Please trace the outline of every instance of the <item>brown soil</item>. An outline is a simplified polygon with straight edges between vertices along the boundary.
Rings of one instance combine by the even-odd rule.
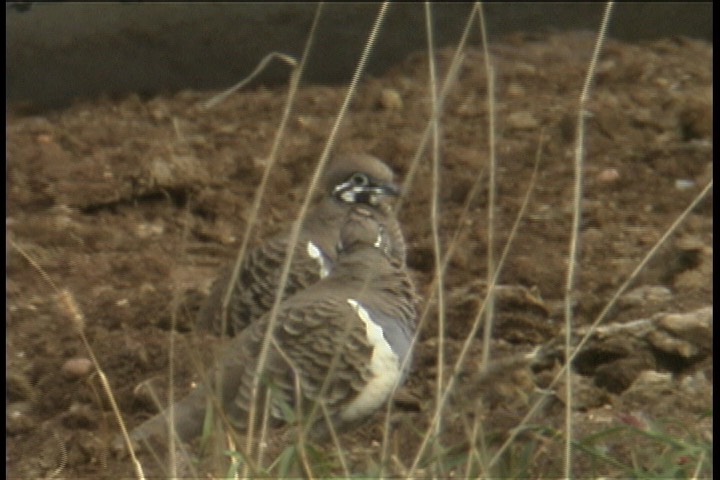
[[[152,413],[152,402],[133,391],[142,380],[168,376],[169,331],[176,331],[176,387],[183,393],[199,375],[204,356],[217,341],[191,333],[194,317],[219,265],[231,258],[242,240],[248,215],[286,100],[286,88],[260,89],[236,94],[211,111],[200,106],[212,93],[182,92],[172,97],[104,99],[37,116],[10,111],[8,122],[8,215],[7,326],[8,470],[13,478],[42,478],[59,470],[59,477],[117,478],[134,476],[130,461],[113,456],[107,446],[118,429],[96,374],[82,375],[83,361],[68,365],[67,360],[89,356],[50,280],[72,293],[85,319],[85,334],[108,378],[129,428]],[[588,109],[581,251],[575,296],[575,328],[587,327],[648,251],[712,177],[712,45],[700,41],[669,39],[640,44],[606,43]],[[594,40],[590,34],[563,34],[546,37],[514,36],[493,48],[496,75],[497,151],[496,252],[504,247],[528,189],[542,131],[544,135],[537,183],[499,279],[509,293],[500,298],[491,359],[497,364],[542,344],[549,350],[562,343],[563,298],[572,212],[574,140],[578,101]],[[684,335],[671,330],[663,344],[654,331],[615,341],[597,337],[576,364],[576,435],[578,439],[628,424],[645,433],[651,424],[676,439],[695,444],[711,442],[712,380],[712,321]],[[445,277],[447,313],[445,359],[447,376],[475,317],[487,272],[488,133],[487,84],[482,53],[470,49],[444,106],[441,133],[441,242],[446,251],[459,225],[459,240]],[[365,78],[341,130],[336,150],[368,152],[386,160],[404,179],[423,134],[431,106],[426,55],[416,54],[382,78]],[[695,208],[630,289],[635,293],[612,308],[606,323],[621,324],[663,313],[687,313],[712,305],[712,198],[711,194]],[[459,375],[461,388],[443,417],[446,459],[467,451],[466,419],[481,415],[491,450],[526,413],[536,386],[545,387],[558,366],[551,361],[526,370],[509,367],[494,379],[476,380],[481,348],[479,334]],[[253,238],[258,240],[293,218],[347,89],[309,86],[301,88]],[[401,408],[392,449],[399,457],[390,469],[400,476],[412,460],[434,404],[437,371],[437,319],[432,313],[424,327],[406,392],[415,408]],[[432,166],[426,153],[403,200],[400,216],[409,245],[409,262],[424,298],[429,298],[434,267],[430,215]],[[540,427],[513,441],[518,450],[533,446],[522,467],[504,466],[515,475],[554,476],[560,473],[563,385],[531,423]],[[660,457],[689,477],[700,459],[691,455],[669,458],[666,446],[623,433],[601,439],[607,455],[650,472],[669,472]],[[343,438],[354,471],[367,474],[377,460],[383,425],[378,420]],[[629,474],[577,448],[575,469],[578,476]],[[480,187],[463,220],[460,214],[478,179]],[[45,280],[20,252],[21,248],[49,276]],[[451,51],[440,52],[441,72],[449,65]]]

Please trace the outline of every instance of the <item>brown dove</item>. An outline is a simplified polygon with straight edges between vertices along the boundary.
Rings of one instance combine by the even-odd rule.
[[[387,234],[390,254],[404,264],[405,258],[405,244],[400,227],[391,209],[390,198],[400,193],[393,182],[393,172],[384,162],[370,155],[358,154],[337,156],[329,164],[323,177],[319,193],[301,229],[283,296],[284,298],[313,284],[329,273],[335,262],[340,230],[349,210],[354,206],[361,205],[382,223]],[[277,294],[280,275],[286,255],[290,225],[282,232],[266,240],[257,247],[247,253],[241,265],[237,279],[233,285],[229,286],[233,263],[222,269],[198,315],[197,325],[200,330],[233,336],[244,329],[251,322],[270,310]],[[222,326],[222,303],[228,288],[232,288],[224,333]]]
[[[334,264],[327,276],[280,303],[271,337],[267,360],[262,371],[257,405],[263,405],[270,394],[270,424],[279,426],[299,419],[288,419],[286,413],[300,411],[303,423],[313,437],[323,438],[329,430],[321,410],[313,407],[321,403],[336,430],[346,429],[368,418],[388,400],[397,386],[404,382],[410,363],[409,359],[417,312],[415,290],[403,264],[394,249],[390,232],[369,206],[355,207],[347,211],[338,231],[338,245],[333,250]],[[253,381],[256,376],[262,343],[270,322],[270,314],[264,314],[228,342],[217,364],[207,375],[208,383],[199,387],[174,405],[174,429],[181,440],[188,440],[200,434],[209,394],[217,398],[225,416],[236,431],[247,432]],[[166,414],[162,411],[131,432],[132,442],[141,443],[147,440],[164,441],[167,434]]]

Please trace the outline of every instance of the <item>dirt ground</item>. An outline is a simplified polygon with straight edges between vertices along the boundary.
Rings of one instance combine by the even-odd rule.
[[[53,285],[71,292],[85,318],[84,332],[110,383],[129,428],[155,412],[152,402],[135,388],[143,380],[167,377],[170,331],[176,332],[176,389],[187,392],[217,340],[193,334],[194,317],[219,266],[232,258],[244,235],[248,215],[286,100],[286,88],[260,88],[236,94],[209,111],[201,106],[214,92],[187,92],[147,99],[136,96],[79,103],[63,111],[34,114],[11,108],[8,115],[7,300],[7,462],[11,478],[132,478],[131,462],[115,457],[107,446],[119,429],[96,373],[86,371],[87,352]],[[692,448],[680,452],[648,434],[661,432],[685,445],[712,445],[712,243],[713,209],[712,191],[689,215],[609,313],[602,332],[593,336],[575,362],[576,476],[629,476],[629,471],[690,476],[700,463],[700,477],[713,475],[709,460]],[[712,44],[677,38],[634,44],[607,41],[588,108],[581,252],[574,303],[576,339],[593,321],[644,256],[712,178]],[[496,72],[497,196],[495,244],[497,255],[505,245],[530,184],[540,138],[544,134],[537,181],[502,270],[491,359],[496,365],[539,346],[556,353],[563,342],[563,299],[572,211],[574,138],[577,106],[594,39],[592,34],[572,33],[546,36],[515,35],[492,47]],[[487,273],[488,135],[487,80],[481,51],[469,50],[445,103],[441,131],[441,243],[446,252],[459,227],[458,240],[446,272],[445,377],[450,372],[478,310]],[[385,159],[404,180],[425,129],[431,106],[426,56],[418,53],[380,78],[364,78],[340,133],[336,151],[366,152]],[[409,246],[408,264],[431,311],[422,329],[412,372],[404,392],[412,400],[397,412],[392,472],[400,476],[411,463],[436,400],[438,333],[435,301],[429,301],[435,266],[430,221],[432,164],[426,153],[402,200],[400,217]],[[458,374],[461,387],[444,412],[441,442],[448,450],[446,459],[468,450],[467,420],[479,414],[492,452],[526,413],[539,388],[546,388],[564,357],[559,353],[523,369],[499,367],[497,377],[478,379],[481,336],[472,339],[469,358]],[[308,86],[301,88],[253,237],[255,242],[293,218],[347,88]],[[506,460],[504,474],[552,477],[561,473],[564,385],[552,387],[543,410],[530,421],[534,427],[513,442],[515,452],[530,448],[521,467]],[[354,472],[366,474],[380,457],[381,414],[365,427],[342,437]],[[445,72],[453,52],[442,51],[438,67]],[[448,465],[425,472],[463,476]],[[48,275],[46,280],[21,253],[22,249]],[[596,446],[616,463],[588,452]]]

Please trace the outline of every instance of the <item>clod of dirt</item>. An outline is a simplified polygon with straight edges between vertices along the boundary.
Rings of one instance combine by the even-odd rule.
[[[549,319],[549,309],[536,290],[517,285],[496,285],[495,290],[494,332],[497,337],[514,344],[541,344],[553,338],[557,333],[556,325]],[[447,335],[453,338],[465,338],[481,305],[487,294],[487,283],[483,280],[476,280],[452,289],[447,296],[447,314],[451,324],[447,331]],[[478,331],[478,336],[482,336],[482,329]],[[434,308],[429,314],[436,315]]]
[[[706,356],[712,352],[713,327],[713,310],[711,306],[691,312],[679,314],[667,314],[658,316],[655,321],[658,328],[649,333],[648,340],[654,347],[668,355],[677,355],[688,361]]]
[[[641,355],[638,357],[624,358],[603,364],[596,368],[593,376],[595,385],[612,393],[620,393],[626,390],[635,380],[640,373],[656,366],[649,355]]]
[[[648,319],[641,319],[622,324],[616,323],[603,326],[597,329],[588,343],[576,357],[573,365],[579,373],[594,376],[596,384],[614,393],[619,393],[627,389],[644,370],[664,369],[677,373],[687,370],[712,353],[712,307],[705,307],[692,312],[680,314],[659,313]],[[582,328],[578,333],[582,335]]]
[[[394,110],[399,111],[403,109],[403,102],[402,98],[400,94],[397,90],[387,88],[382,90],[379,103],[382,108],[388,110]]]
[[[619,299],[619,305],[623,307],[640,307],[648,303],[655,304],[668,301],[672,298],[672,293],[669,288],[661,285],[645,285],[638,287],[625,294]]]

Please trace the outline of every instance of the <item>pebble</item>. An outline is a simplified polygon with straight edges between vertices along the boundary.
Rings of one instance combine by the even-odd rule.
[[[687,190],[692,188],[696,186],[696,184],[693,180],[683,179],[679,179],[675,180],[675,188],[678,190]]]
[[[655,317],[656,328],[648,335],[648,341],[657,349],[671,355],[676,355],[688,359],[695,357],[708,355],[712,353],[713,323],[713,310],[711,306],[685,313],[659,314]]]
[[[619,171],[614,168],[610,168],[604,169],[597,175],[597,181],[604,183],[612,183],[617,181],[620,177]]]
[[[621,305],[628,307],[637,307],[648,304],[655,304],[667,301],[672,298],[672,293],[670,289],[661,285],[643,285],[632,290],[621,297],[620,301]]]
[[[82,357],[80,358],[73,358],[66,361],[62,367],[62,371],[65,376],[69,378],[81,378],[87,376],[94,368],[91,360]]]
[[[657,322],[658,326],[671,334],[677,338],[690,343],[703,351],[708,352],[712,352],[713,324],[713,307],[709,306],[685,313],[667,314],[660,317]]]
[[[160,221],[155,223],[149,222],[144,222],[136,225],[136,235],[140,238],[144,239],[152,237],[156,237],[161,235],[164,233],[165,229],[163,222]]]
[[[506,119],[507,126],[513,129],[520,130],[531,130],[535,129],[539,127],[539,123],[537,119],[533,116],[531,112],[527,111],[520,111],[518,112],[514,112],[508,115]]]
[[[686,359],[690,359],[697,356],[700,352],[697,346],[691,343],[675,337],[667,332],[657,330],[659,331],[653,331],[648,334],[647,339],[652,345],[655,348],[669,355],[675,356],[679,356]]]
[[[657,402],[658,398],[661,398],[676,390],[677,386],[673,384],[672,374],[665,372],[658,372],[654,370],[643,370],[637,377],[631,386],[623,394],[623,401],[640,404],[647,404],[653,402]]]
[[[388,110],[402,110],[404,105],[402,98],[398,91],[393,89],[386,88],[382,90],[380,99],[380,103],[383,109]]]

